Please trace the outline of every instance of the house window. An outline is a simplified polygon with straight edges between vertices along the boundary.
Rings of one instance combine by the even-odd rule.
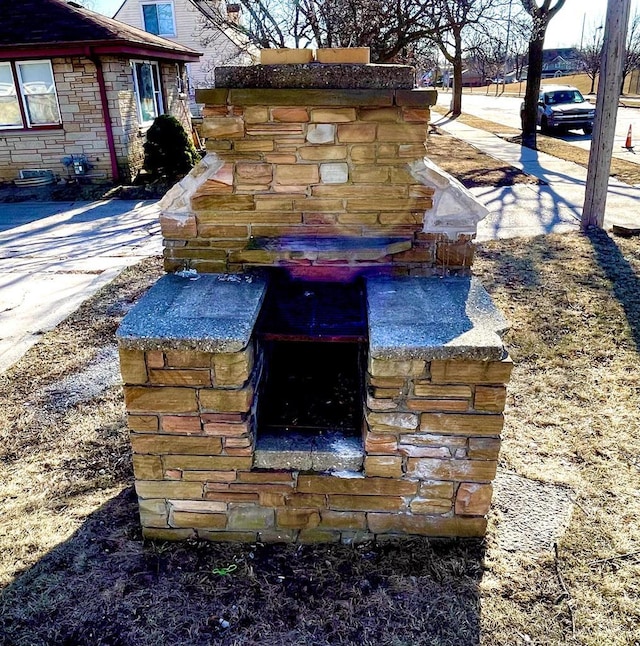
[[[160,73],[158,63],[149,61],[133,61],[132,65],[134,73],[134,81],[139,115],[141,126],[150,125],[156,117],[163,113],[163,109],[161,92]]]
[[[27,128],[58,125],[61,123],[61,118],[52,69],[50,61],[27,61],[23,62],[0,62],[0,128]]]
[[[161,36],[176,36],[174,17],[173,4],[169,2],[152,2],[142,4],[142,9],[144,28],[146,32]]]

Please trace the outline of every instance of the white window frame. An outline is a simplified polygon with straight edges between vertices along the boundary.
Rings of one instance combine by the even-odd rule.
[[[164,113],[164,108],[162,92],[162,70],[159,61],[134,59],[130,61],[134,85],[139,123],[141,127],[148,127],[153,123],[153,119],[145,121],[143,117],[140,91],[138,83],[138,78],[136,72],[136,64],[148,64],[156,68],[158,81],[160,84],[159,88],[155,86],[155,79],[152,74],[153,90],[155,99],[156,113],[156,117]]]
[[[17,79],[16,91],[16,95],[21,113],[22,125],[16,125],[0,126],[1,130],[10,129],[45,129],[62,125],[62,116],[52,64],[50,59],[40,59],[36,60],[1,61],[9,64],[15,84]],[[30,118],[20,66],[32,64],[43,64],[47,64],[50,70],[55,100],[58,113],[58,120],[47,123],[42,123],[32,124]]]
[[[172,33],[166,33],[160,32],[160,24],[159,27],[159,32],[158,36],[165,37],[176,37],[177,35],[175,12],[175,7],[172,0],[153,0],[155,1],[141,2],[140,7],[141,23],[142,29],[146,31],[146,28],[144,12],[144,7],[154,5],[154,6],[167,4],[171,6],[172,18]]]

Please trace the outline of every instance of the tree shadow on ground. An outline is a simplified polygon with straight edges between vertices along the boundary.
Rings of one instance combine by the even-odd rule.
[[[298,545],[218,544],[193,541],[178,543],[148,543],[140,538],[135,494],[130,487],[88,517],[80,529],[7,587],[0,596],[0,644],[16,646],[63,645],[111,646],[235,644],[290,645],[309,644],[408,645],[429,644],[460,646],[480,643],[479,584],[483,574],[484,543],[478,540],[430,540],[421,538],[354,545]],[[233,564],[238,568],[226,575],[213,572]]]
[[[623,308],[636,348],[640,351],[640,278],[615,241],[603,229],[593,229],[586,234],[593,248],[596,261],[603,271],[607,279],[611,281],[613,294]]]

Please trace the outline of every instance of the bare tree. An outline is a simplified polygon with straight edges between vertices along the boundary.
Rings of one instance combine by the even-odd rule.
[[[535,149],[537,144],[536,119],[538,98],[540,89],[542,70],[544,40],[549,22],[564,6],[566,0],[542,0],[542,4],[538,5],[536,0],[521,0],[523,6],[532,19],[532,26],[529,40],[527,84],[526,88],[522,124],[523,131],[522,140],[523,145]]]
[[[592,23],[586,36],[586,38],[579,53],[579,59],[580,69],[587,74],[591,81],[589,94],[595,93],[595,82],[600,70],[603,41],[603,29],[602,20],[600,20],[598,26]]]
[[[636,12],[631,19],[627,35],[626,50],[626,54],[623,62],[621,94],[623,93],[624,84],[626,79],[633,70],[640,68],[640,13]]]

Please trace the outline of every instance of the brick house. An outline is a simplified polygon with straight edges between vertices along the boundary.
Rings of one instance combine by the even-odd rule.
[[[72,162],[77,160],[76,170],[98,180],[131,180],[142,167],[145,132],[158,114],[169,113],[177,117],[190,132],[191,126],[186,96],[183,92],[185,64],[196,62],[200,53],[61,0],[25,0],[19,3],[7,3],[3,8],[3,29],[0,35],[0,181],[15,179],[21,169],[32,168],[49,169],[64,176],[74,172]],[[37,16],[37,22],[28,20],[27,16]]]

